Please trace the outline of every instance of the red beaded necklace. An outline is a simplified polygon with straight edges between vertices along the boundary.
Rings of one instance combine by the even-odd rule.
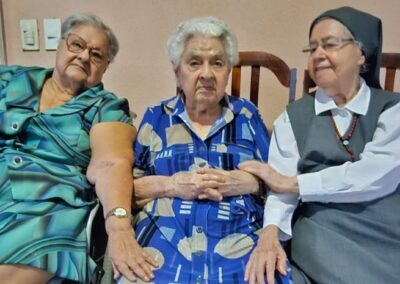
[[[330,111],[329,114],[330,120],[332,121],[334,128],[336,134],[339,139],[347,152],[350,154],[351,158],[352,161],[356,160],[355,159],[353,150],[349,147],[349,141],[354,133],[354,132],[359,116],[358,114],[353,114],[353,115],[350,128],[347,132],[348,133],[344,136],[341,135],[333,118],[332,111]]]

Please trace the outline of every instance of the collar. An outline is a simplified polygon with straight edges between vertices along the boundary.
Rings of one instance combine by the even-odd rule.
[[[5,105],[7,108],[12,107],[23,108],[35,112],[38,108],[40,96],[39,96],[41,88],[46,78],[50,76],[53,71],[53,68],[28,67],[23,69],[17,74],[13,78],[9,83],[7,90],[7,95],[5,99]],[[108,92],[103,89],[102,82],[100,84],[91,88],[86,90],[69,101],[65,104],[52,109],[46,110],[46,114],[59,114],[63,115],[81,111],[83,109],[98,102],[100,97],[106,95]]]
[[[240,113],[241,107],[243,101],[237,98],[233,98],[225,94],[220,103],[222,107],[222,111],[221,115],[214,123],[207,137],[211,136],[224,126],[229,123],[234,119],[235,115]],[[185,109],[184,102],[184,93],[179,93],[178,95],[168,100],[162,102],[165,112],[173,116],[177,116],[194,132],[192,128],[190,119]]]
[[[365,115],[367,112],[370,100],[371,92],[364,79],[360,77],[360,88],[357,94],[343,107],[338,107],[332,98],[326,95],[324,91],[320,88],[317,89],[315,97],[315,111],[316,115],[318,115],[329,110],[340,109],[346,109],[353,113],[356,113],[360,115]]]
[[[182,92],[177,95],[165,101],[161,102],[166,112],[172,115],[180,116],[181,114],[186,113],[184,102],[184,95]],[[242,108],[241,101],[236,100],[226,94],[225,94],[223,98],[221,99],[220,103],[222,107],[222,116],[226,119],[229,117],[233,117],[233,115],[238,114]]]

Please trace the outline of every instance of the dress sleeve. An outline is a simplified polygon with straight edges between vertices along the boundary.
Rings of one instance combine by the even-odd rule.
[[[110,94],[110,95],[106,96],[104,100],[101,101],[97,112],[95,116],[94,115],[93,125],[97,123],[104,122],[108,122],[117,121],[125,123],[132,125],[132,119],[129,114],[129,105],[127,99],[122,99]]]
[[[23,67],[19,66],[12,66],[0,65],[0,99],[3,98],[4,95],[2,91],[4,89],[8,86],[9,82],[12,78],[13,75],[19,70],[23,69]]]
[[[268,131],[260,114],[258,110],[256,110],[254,114],[252,116],[250,122],[251,129],[253,130],[253,135],[255,144],[257,149],[256,156],[257,160],[264,161],[262,162],[267,162],[268,160],[268,154],[269,150],[270,138]]]
[[[140,177],[154,174],[154,161],[152,161],[151,151],[150,149],[153,142],[157,135],[155,134],[154,127],[155,115],[152,108],[148,108],[145,113],[139,127],[138,134],[134,144],[134,153],[135,157],[134,166],[134,178],[138,178]]]

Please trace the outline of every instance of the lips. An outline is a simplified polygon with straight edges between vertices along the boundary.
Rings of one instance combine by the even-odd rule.
[[[210,91],[214,91],[215,90],[214,86],[203,86],[196,88],[199,90]]]
[[[333,69],[332,66],[319,66],[314,68],[314,75],[315,77],[319,77],[327,75],[327,76],[331,76],[332,74]]]
[[[329,69],[333,68],[330,66],[322,66],[318,67],[315,67],[314,70],[316,72],[323,70]]]

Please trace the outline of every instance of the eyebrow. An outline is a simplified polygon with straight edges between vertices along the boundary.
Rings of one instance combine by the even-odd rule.
[[[221,51],[216,51],[218,52],[211,52],[211,57],[213,58],[218,57],[222,57],[222,58],[226,56],[226,53]],[[202,53],[197,52],[192,50],[193,51],[190,51],[187,55],[187,57],[191,58],[196,57],[194,58],[198,57],[202,57]]]
[[[336,36],[330,35],[322,38],[321,39],[320,41],[325,41],[332,38],[341,38],[340,36]],[[311,38],[309,42],[317,42],[317,40],[311,40]]]
[[[91,47],[91,51],[92,50],[100,51],[101,53],[105,53],[107,52],[102,50],[98,47]]]
[[[83,41],[86,45],[90,47],[91,50],[95,50],[99,51],[103,53],[104,53],[108,52],[106,51],[101,50],[101,48],[97,46],[93,46],[89,44],[87,40],[86,40],[82,37],[79,35],[75,33],[71,32],[70,34],[77,36],[78,39]]]

